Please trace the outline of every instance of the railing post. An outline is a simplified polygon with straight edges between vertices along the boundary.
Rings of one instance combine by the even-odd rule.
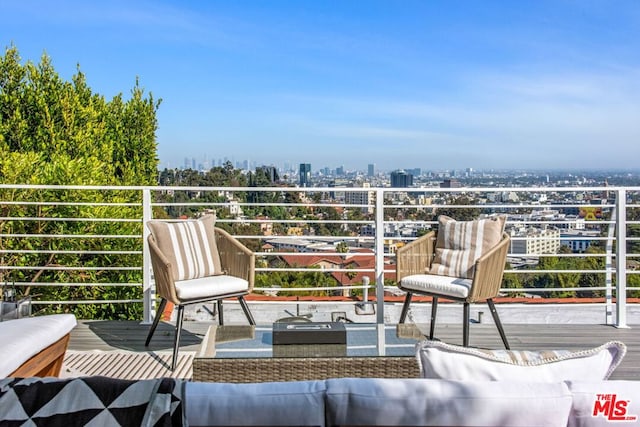
[[[605,272],[605,322],[606,325],[614,325],[613,314],[613,267],[614,245],[616,237],[617,222],[614,222],[614,224],[610,224],[608,228],[606,244],[605,245]],[[617,220],[617,208],[614,206],[611,213],[611,220]]]
[[[152,219],[151,196],[151,192],[149,188],[142,189],[143,217],[142,216],[143,239],[143,319],[142,324],[151,324],[152,320],[155,315],[155,302],[153,296],[153,290],[151,282],[151,266],[148,242],[149,231],[145,224]]]
[[[375,225],[375,266],[376,286],[377,324],[384,324],[384,190],[379,188],[376,191]]]
[[[626,313],[626,239],[627,232],[626,217],[626,191],[621,188],[616,191],[616,223],[617,227],[616,232],[616,321],[615,327],[619,328],[627,328]]]

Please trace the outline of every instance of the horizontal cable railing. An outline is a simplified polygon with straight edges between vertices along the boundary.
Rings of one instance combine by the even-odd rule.
[[[153,311],[153,291],[145,240],[148,231],[144,225],[149,219],[191,217],[207,212],[216,212],[217,225],[228,230],[256,254],[256,293],[272,295],[349,296],[361,301],[368,291],[398,293],[395,281],[395,250],[437,226],[437,215],[444,214],[463,220],[491,214],[507,214],[507,229],[512,238],[502,291],[504,296],[577,297],[586,296],[614,301],[623,312],[627,298],[640,296],[640,203],[640,188],[628,187],[404,188],[194,187],[108,187],[0,185],[0,281],[31,292],[34,307],[138,303],[137,313],[147,321]],[[41,292],[37,290],[59,288],[57,292]],[[624,318],[618,315],[617,324],[624,326]]]
[[[74,311],[84,318],[117,318],[124,313],[125,318],[142,317],[143,313],[143,201],[143,189],[127,187],[46,186],[0,185],[0,284],[17,288],[17,295],[30,297],[33,310]]]

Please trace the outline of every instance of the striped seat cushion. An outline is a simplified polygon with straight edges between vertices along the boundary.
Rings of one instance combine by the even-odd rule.
[[[157,243],[158,247],[167,258],[173,267],[174,281],[187,280],[222,274],[220,258],[217,248],[214,229],[215,215],[206,215],[196,220],[172,221],[148,221],[148,226]]]
[[[505,226],[505,217],[501,216],[471,221],[457,221],[442,214],[438,219],[439,223],[435,251],[435,257],[429,272],[433,274],[464,278],[472,278],[474,271],[474,262],[500,242]]]

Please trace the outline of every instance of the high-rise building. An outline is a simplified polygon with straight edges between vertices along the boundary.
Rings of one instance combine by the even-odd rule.
[[[308,187],[311,181],[311,165],[308,163],[301,163],[299,166],[299,185],[302,187]]]
[[[373,205],[369,203],[374,199],[374,193],[368,189],[367,191],[357,192],[345,192],[345,203],[349,204],[358,205],[362,205],[360,208],[363,213],[373,213]],[[368,183],[361,183],[362,188],[369,189],[371,185]]]
[[[458,188],[462,187],[462,185],[459,180],[451,178],[452,179],[445,179],[443,180],[445,181],[440,184],[440,188]]]
[[[340,166],[336,168],[336,175],[340,176],[344,175],[344,167],[342,166]]]
[[[368,176],[371,177],[375,175],[375,164],[368,164]]]
[[[403,170],[397,170],[392,172],[391,173],[391,187],[396,188],[402,188],[409,187],[413,185],[413,175]]]

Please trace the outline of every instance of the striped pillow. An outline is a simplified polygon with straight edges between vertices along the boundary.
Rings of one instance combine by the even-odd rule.
[[[157,243],[160,250],[169,260],[173,268],[175,281],[186,280],[210,276],[222,273],[220,258],[217,248],[214,229],[215,221],[215,215],[206,215],[197,220],[188,220],[171,222],[165,221],[148,221],[148,226]]]
[[[439,225],[435,250],[435,257],[429,272],[433,274],[469,279],[473,277],[475,261],[501,241],[505,224],[505,217],[501,216],[471,221],[457,221],[442,214],[439,218]]]

